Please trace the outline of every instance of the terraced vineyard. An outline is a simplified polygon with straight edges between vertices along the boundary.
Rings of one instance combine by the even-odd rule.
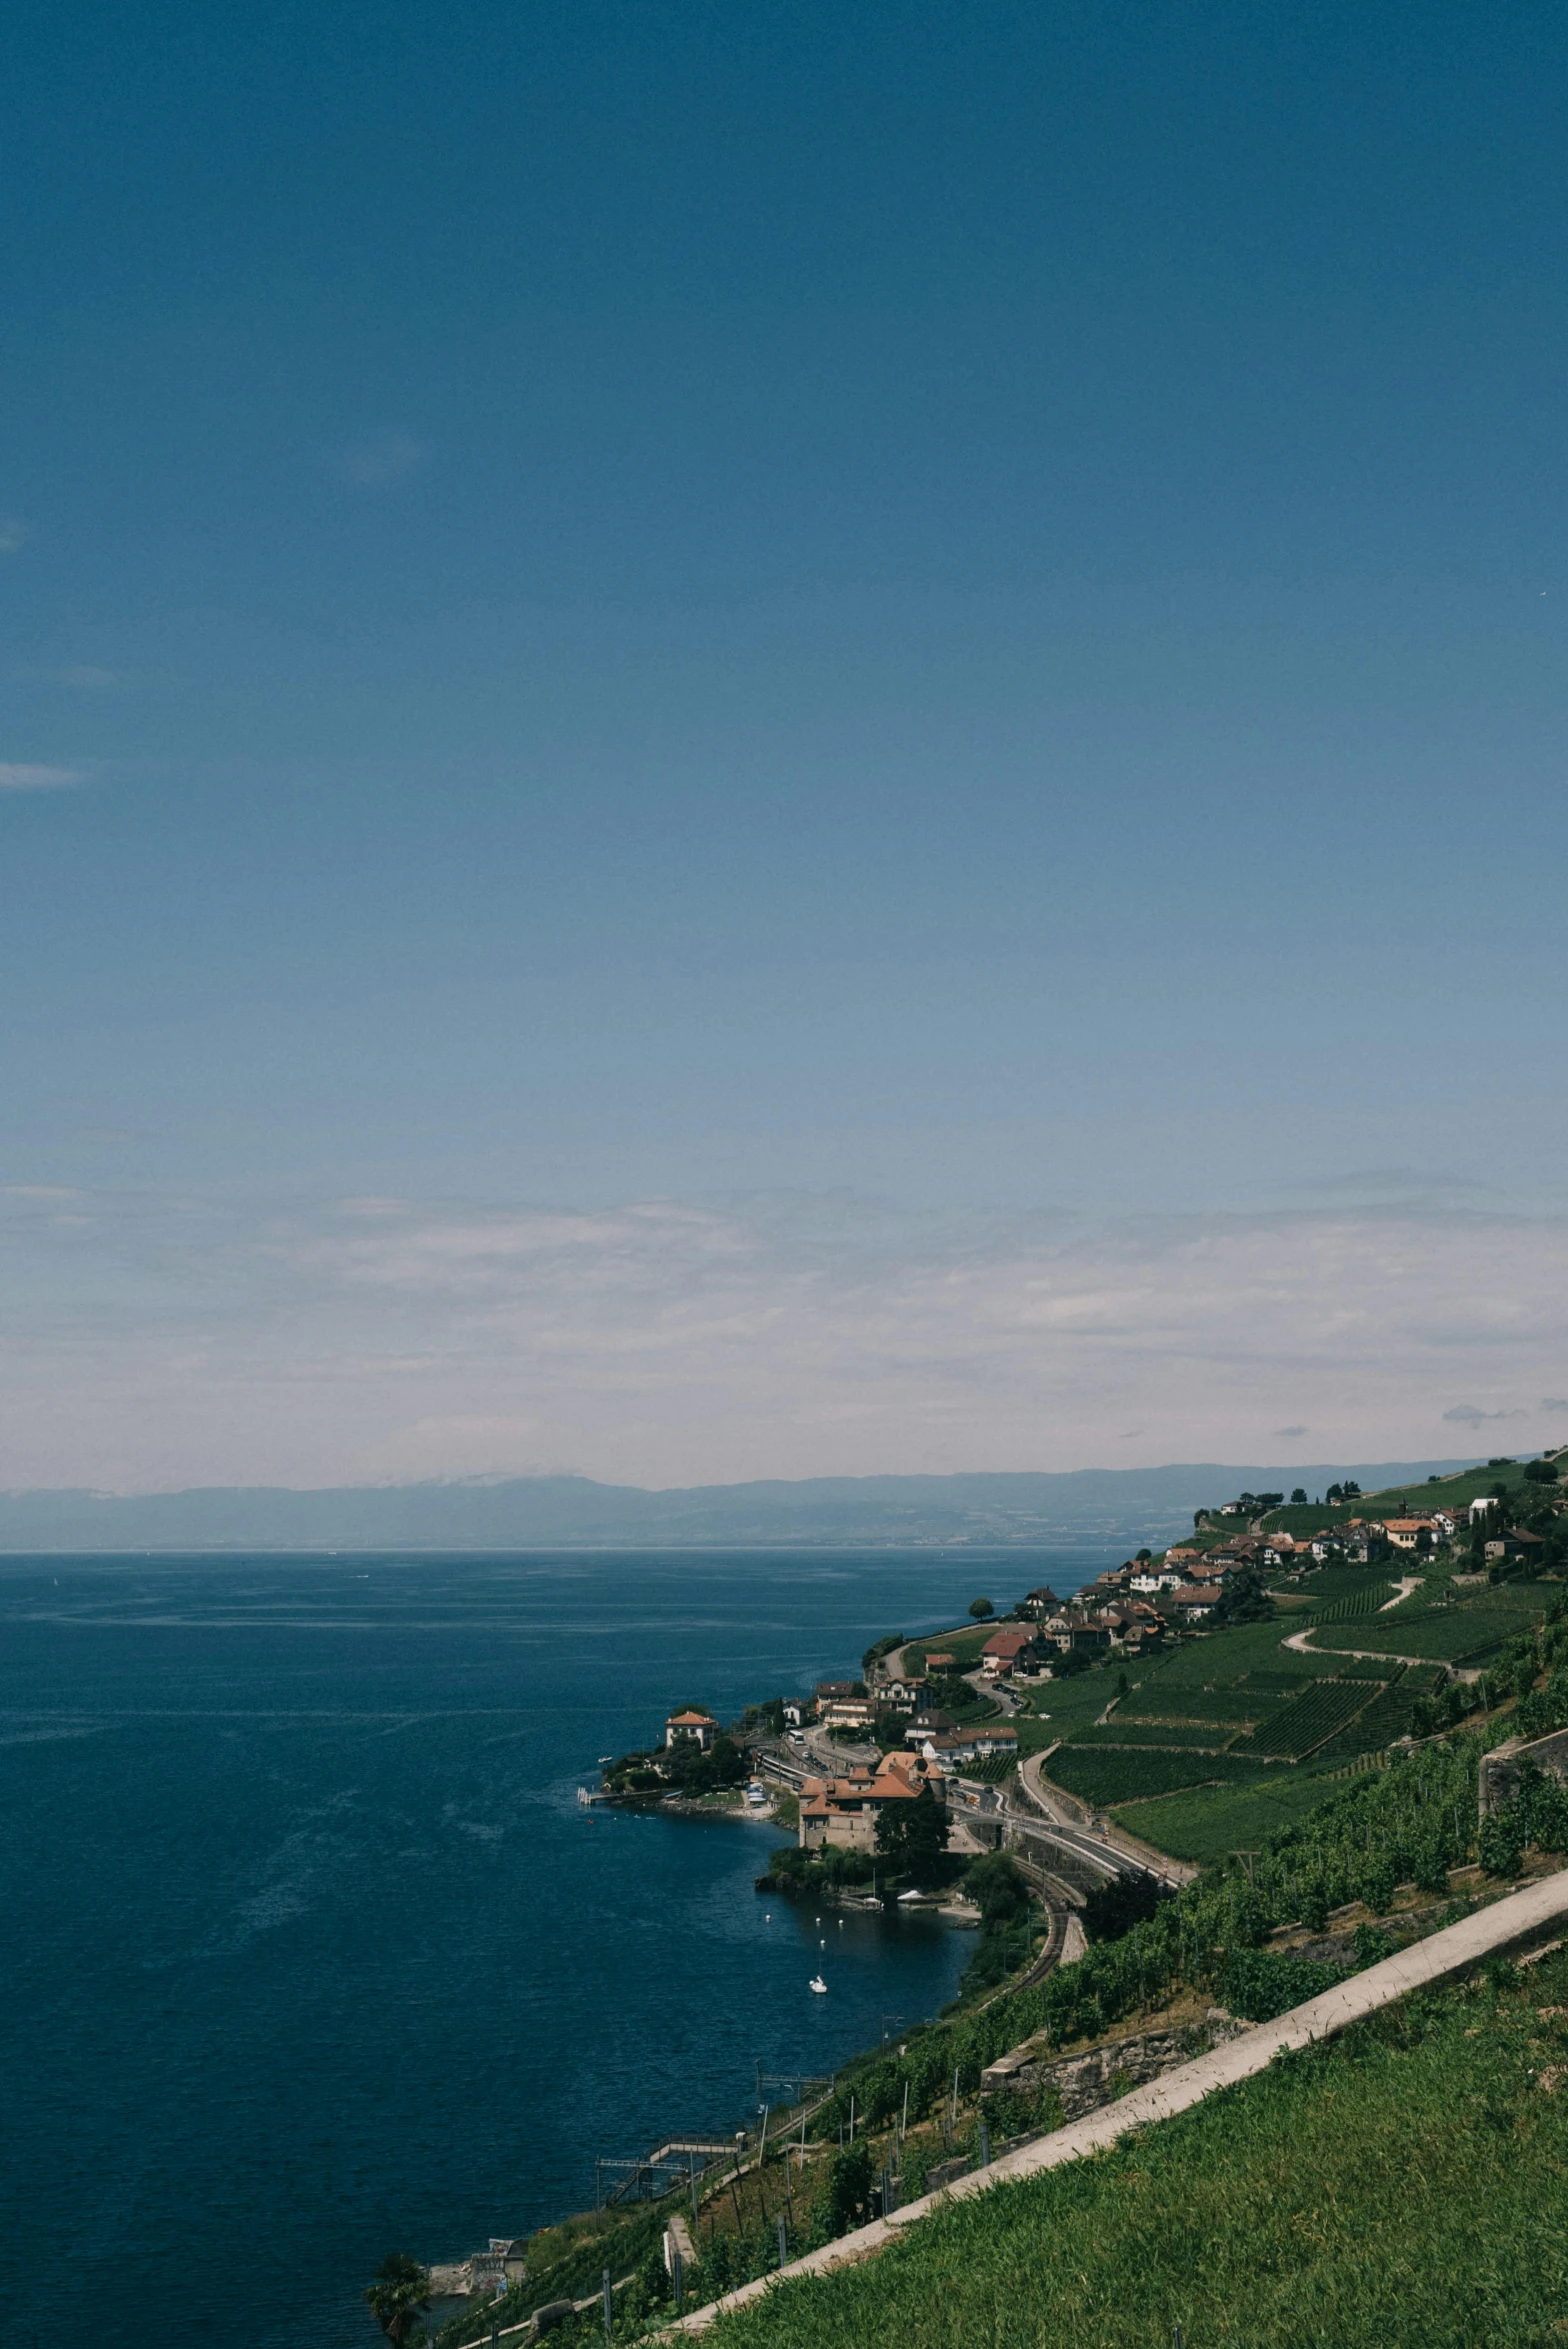
[[[1480,1659],[1521,1627],[1521,1615],[1517,1609],[1484,1603],[1430,1607],[1414,1614],[1387,1617],[1357,1635],[1357,1644],[1402,1656],[1460,1662]],[[1320,1643],[1326,1653],[1333,1651],[1333,1627],[1324,1626],[1327,1634]]]
[[[1391,1596],[1394,1587],[1385,1568],[1331,1567],[1314,1571],[1300,1592],[1308,1606],[1316,1610],[1347,1600],[1364,1600],[1371,1604],[1379,1604]]]
[[[1343,1758],[1348,1760],[1360,1753],[1377,1752],[1408,1731],[1412,1703],[1417,1692],[1402,1675],[1375,1695],[1362,1713],[1318,1748],[1314,1758],[1319,1765]]]
[[[1232,1728],[1257,1722],[1270,1709],[1273,1698],[1249,1693],[1246,1686],[1205,1689],[1167,1688],[1161,1678],[1151,1689],[1138,1688],[1119,1706],[1117,1717],[1152,1723],[1223,1723]]]
[[[1310,1611],[1314,1624],[1328,1624],[1359,1619],[1377,1614],[1395,1593],[1396,1586],[1379,1578],[1364,1588],[1333,1600],[1321,1607],[1314,1605]]]
[[[1249,1840],[1261,1820],[1294,1812],[1329,1775],[1382,1766],[1390,1748],[1410,1731],[1413,1701],[1442,1687],[1446,1664],[1478,1665],[1550,1603],[1535,1585],[1454,1583],[1445,1559],[1398,1560],[1370,1568],[1333,1565],[1279,1585],[1281,1604],[1272,1620],[1205,1632],[1135,1666],[1136,1681],[1102,1723],[1091,1710],[1096,1692],[1081,1680],[1035,1700],[1060,1716],[1049,1728],[1065,1737],[1047,1766],[1050,1778],[1102,1809],[1153,1806],[1148,1832],[1178,1836],[1174,1849],[1226,1849]],[[1407,1571],[1424,1577],[1419,1586],[1385,1613]],[[1305,1650],[1283,1644],[1299,1626],[1314,1644]]]
[[[1281,1647],[1282,1625],[1266,1622],[1242,1626],[1184,1644],[1152,1673],[1141,1690],[1144,1710],[1153,1710],[1157,1696],[1163,1711],[1166,1692],[1178,1689],[1201,1690],[1208,1686],[1235,1687],[1245,1680],[1250,1687],[1291,1687],[1314,1677],[1321,1667],[1304,1656],[1298,1663],[1294,1652]]]
[[[1241,1725],[1234,1722],[1220,1725],[1176,1724],[1149,1724],[1114,1716],[1107,1724],[1090,1726],[1076,1733],[1071,1743],[1075,1749],[1086,1746],[1204,1751],[1220,1751],[1237,1735]]]
[[[1100,1808],[1204,1784],[1245,1785],[1257,1782],[1268,1766],[1258,1759],[1239,1763],[1229,1754],[1188,1753],[1097,1749],[1074,1743],[1056,1752],[1047,1768],[1052,1781]]]
[[[1310,1753],[1352,1719],[1368,1701],[1369,1684],[1322,1681],[1287,1702],[1248,1739],[1239,1741],[1233,1751],[1240,1757],[1254,1755],[1260,1759],[1296,1761]]]

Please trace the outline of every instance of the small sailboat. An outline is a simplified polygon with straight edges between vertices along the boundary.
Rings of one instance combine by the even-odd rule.
[[[810,1980],[809,1989],[816,1994],[823,1995],[827,1994],[827,1984],[819,1973]]]

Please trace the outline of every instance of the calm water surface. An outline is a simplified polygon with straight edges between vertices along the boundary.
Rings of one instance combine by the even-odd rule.
[[[389,2248],[451,2258],[593,2200],[594,2157],[637,2154],[674,2125],[732,2130],[754,2106],[754,2068],[820,2071],[950,1997],[971,1943],[930,1920],[814,1920],[751,1889],[776,1831],[584,1810],[574,1800],[601,1755],[651,1741],[674,1700],[700,1698],[721,1711],[849,1669],[874,1635],[952,1623],[979,1588],[1002,1604],[1039,1578],[1075,1588],[1108,1553],[881,1553],[174,1560],[0,1560],[0,1812],[5,1852],[0,2034],[7,2112],[0,2138],[0,2223],[11,2339],[31,2345],[85,2307],[99,2349],[246,2343],[248,2349],[368,2349],[378,2337],[357,2293]],[[831,1995],[805,1987],[820,1963]]]

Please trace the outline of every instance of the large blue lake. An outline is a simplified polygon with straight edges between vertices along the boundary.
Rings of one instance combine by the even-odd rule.
[[[884,1553],[266,1559],[0,1559],[0,1808],[6,1856],[0,1970],[0,2222],[11,2338],[80,2329],[102,2349],[245,2343],[247,2349],[367,2349],[378,2336],[357,2295],[389,2249],[450,2258],[593,2201],[595,2157],[637,2154],[673,2125],[734,2129],[755,2105],[755,2070],[819,2072],[952,1995],[969,1937],[930,1921],[815,1921],[752,1890],[775,1830],[584,1810],[574,1798],[602,1755],[652,1741],[674,1700],[700,1698],[721,1712],[853,1667],[873,1636],[953,1623],[978,1590],[1004,1604],[1034,1580],[1075,1588],[1107,1553]],[[806,1989],[820,1963],[830,1996]]]

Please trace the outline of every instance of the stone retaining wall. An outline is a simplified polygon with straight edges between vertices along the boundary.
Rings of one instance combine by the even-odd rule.
[[[1233,2019],[1221,2009],[1212,2009],[1206,2023],[1184,2029],[1151,2031],[1100,2046],[1078,2056],[1049,2059],[1042,2050],[1038,2060],[1009,2064],[1006,2058],[982,2075],[982,2091],[1014,2087],[1031,2092],[1052,2087],[1059,2099],[1066,2122],[1114,2101],[1120,2095],[1228,2042],[1254,2026]]]
[[[1478,1807],[1481,1818],[1498,1811],[1518,1797],[1521,1765],[1527,1763],[1561,1780],[1568,1779],[1568,1730],[1558,1730],[1530,1742],[1513,1737],[1481,1757],[1478,1772]]]

